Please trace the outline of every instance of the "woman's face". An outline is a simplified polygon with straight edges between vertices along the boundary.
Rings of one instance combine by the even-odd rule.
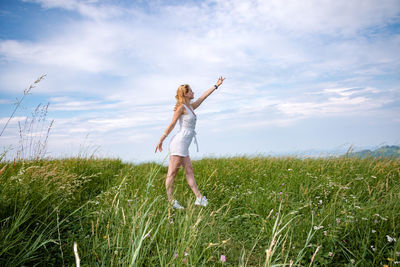
[[[185,92],[185,97],[189,97],[187,98],[192,99],[194,98],[194,93],[190,87],[189,88],[187,92],[186,94]]]

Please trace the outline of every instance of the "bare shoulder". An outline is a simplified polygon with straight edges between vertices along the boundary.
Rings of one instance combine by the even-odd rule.
[[[180,114],[178,115],[184,114],[186,110],[185,109],[184,105],[182,104],[180,104],[177,108],[175,112],[176,113]]]

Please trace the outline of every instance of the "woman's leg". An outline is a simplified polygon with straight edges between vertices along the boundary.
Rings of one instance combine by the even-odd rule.
[[[198,189],[194,176],[194,174],[191,160],[188,154],[183,160],[183,166],[185,169],[186,175],[186,179],[188,184],[197,198],[201,198],[202,196]]]
[[[166,190],[169,203],[170,202],[173,200],[173,188],[174,180],[179,169],[179,168],[183,163],[183,157],[175,155],[171,155],[170,157],[168,169],[168,172],[165,184],[166,184]]]

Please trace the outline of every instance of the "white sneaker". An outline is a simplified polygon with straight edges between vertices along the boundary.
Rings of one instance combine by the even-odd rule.
[[[206,207],[208,205],[208,201],[206,197],[204,196],[201,197],[203,198],[196,198],[195,205],[198,205]]]
[[[179,204],[177,200],[174,200],[173,204],[173,208],[176,209],[184,209],[184,207]]]

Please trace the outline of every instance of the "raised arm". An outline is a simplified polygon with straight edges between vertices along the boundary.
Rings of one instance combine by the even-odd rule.
[[[183,113],[184,109],[185,109],[183,105],[180,105],[175,111],[171,122],[167,128],[164,132],[157,145],[155,150],[155,154],[156,153],[158,149],[161,153],[162,149],[162,144],[165,139],[174,128],[178,119]]]
[[[205,99],[214,91],[222,84],[225,79],[221,76],[218,80],[216,84],[216,86],[214,86],[206,91],[207,92],[204,92],[202,96],[197,99],[196,101],[191,104],[192,108],[194,109],[198,108]]]

